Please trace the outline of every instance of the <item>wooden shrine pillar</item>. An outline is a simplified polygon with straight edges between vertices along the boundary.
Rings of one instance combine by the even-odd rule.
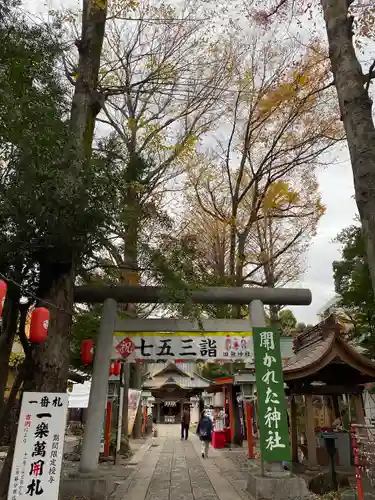
[[[340,408],[339,403],[338,396],[336,395],[332,395],[332,404],[334,415],[334,419],[341,418]]]
[[[291,415],[290,422],[290,429],[291,445],[292,463],[298,463],[298,443],[297,420],[297,407],[296,403],[295,396],[292,396],[290,403],[290,411]]]
[[[228,400],[229,412],[230,435],[231,443],[234,443],[235,439],[235,432],[234,417],[235,419],[234,412],[233,391],[231,386],[227,387]]]
[[[358,394],[353,397],[354,401],[356,416],[356,423],[361,425],[365,425],[365,415],[363,405],[362,395]]]
[[[224,413],[224,427],[226,426],[226,422],[225,422],[227,411],[228,413],[227,398],[227,393],[226,388],[224,385],[223,389],[224,405],[223,403]]]
[[[305,406],[306,429],[306,433],[308,453],[308,463],[309,467],[313,467],[317,466],[317,452],[316,447],[315,424],[314,418],[313,397],[312,393],[305,395],[306,408]]]

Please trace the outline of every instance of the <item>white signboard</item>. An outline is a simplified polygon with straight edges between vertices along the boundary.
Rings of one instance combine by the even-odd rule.
[[[68,403],[68,393],[44,393],[24,392],[19,420],[15,450],[8,494],[8,500],[28,500],[33,497],[42,500],[58,500],[61,465],[62,460]]]
[[[122,333],[116,332],[114,336],[112,359],[124,359],[131,362],[136,360],[153,361],[179,360],[190,361],[203,360],[207,361],[226,360],[241,360],[247,362],[253,361],[254,355],[252,332],[227,333],[209,332],[205,335],[199,332],[184,333],[146,332],[136,332]],[[282,358],[290,358],[293,353],[293,338],[281,339]]]
[[[132,433],[138,409],[141,399],[141,395],[142,391],[133,389],[129,389],[128,392],[128,435],[130,436]]]

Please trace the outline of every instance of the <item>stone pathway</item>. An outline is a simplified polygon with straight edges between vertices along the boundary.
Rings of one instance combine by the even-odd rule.
[[[202,459],[200,455],[200,442],[195,435],[190,436],[188,441],[181,441],[179,435],[179,426],[171,425],[159,426],[159,437],[148,441],[146,445],[135,454],[132,460],[134,464],[134,470],[117,491],[116,500],[251,500],[251,496],[245,491],[246,485],[246,474],[242,471],[236,471],[235,464],[223,456],[221,452],[210,447],[208,459]]]

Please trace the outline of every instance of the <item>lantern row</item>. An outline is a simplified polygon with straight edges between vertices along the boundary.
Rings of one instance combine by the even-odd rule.
[[[31,343],[42,343],[47,337],[50,316],[48,308],[42,307],[37,307],[32,311],[30,324],[29,339]],[[87,339],[82,342],[81,349],[81,357],[83,364],[88,365],[92,364],[94,353],[94,344],[91,339]],[[4,310],[4,306],[8,288],[7,284],[4,280],[0,280],[0,318],[1,318]],[[109,376],[115,375],[116,376],[120,375],[121,371],[121,364],[118,360],[117,362],[112,362],[110,366]]]
[[[85,339],[81,345],[81,358],[84,365],[91,365],[93,361],[94,351],[94,342],[90,339]],[[116,376],[120,375],[121,371],[121,363],[119,361],[110,363],[109,376]]]
[[[42,343],[47,337],[49,321],[50,317],[49,310],[44,307],[37,307],[32,311],[30,324],[29,339],[31,343]],[[7,284],[4,280],[0,280],[0,319],[3,313],[5,301],[7,293]]]

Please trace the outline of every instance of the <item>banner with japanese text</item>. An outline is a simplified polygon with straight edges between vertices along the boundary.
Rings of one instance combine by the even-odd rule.
[[[232,361],[241,360],[247,362],[252,362],[254,357],[253,338],[253,332],[208,332],[203,335],[201,332],[175,332],[171,333],[161,332],[115,332],[114,337],[112,358],[133,361],[139,360],[148,361],[162,361],[173,360],[194,361],[198,360],[211,361],[221,360]],[[282,356],[287,359],[293,354],[292,338],[282,339]]]
[[[68,393],[43,393],[25,392],[23,395],[18,427],[15,449],[8,493],[8,500],[24,500],[35,497],[41,500],[57,500],[59,495],[59,486],[68,404]]]
[[[267,462],[289,461],[291,457],[286,403],[281,359],[280,344],[280,335],[275,329],[264,327],[266,328],[253,328],[255,359],[256,381],[258,404],[258,415],[260,430],[260,446],[262,459]]]
[[[128,435],[130,436],[132,433],[137,413],[141,398],[141,395],[142,391],[134,389],[129,389],[128,392]]]
[[[199,332],[184,333],[182,336],[180,332],[176,333],[152,332],[131,332],[124,334],[115,334],[114,341],[113,357],[123,359],[130,361],[141,360],[149,361],[156,360],[195,360],[200,359],[204,360],[229,359],[229,358],[238,360],[245,359],[250,360],[253,353],[252,342],[250,342],[251,332],[244,332],[239,333],[234,336],[216,332],[210,333],[204,336]]]

